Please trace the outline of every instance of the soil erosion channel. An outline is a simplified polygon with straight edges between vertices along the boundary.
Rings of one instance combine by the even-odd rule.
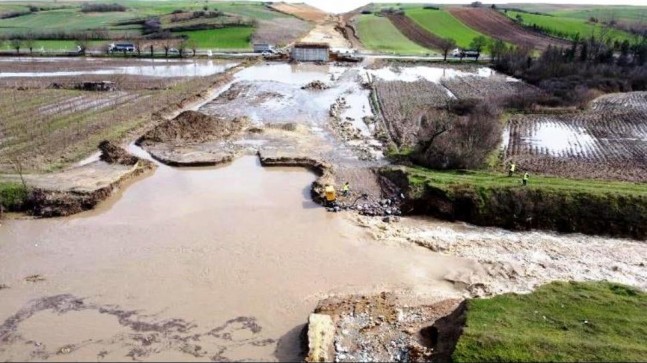
[[[430,295],[459,296],[460,292],[442,278],[449,270],[460,269],[471,275],[484,273],[478,263],[467,259],[437,255],[419,246],[377,243],[342,214],[328,213],[310,200],[309,187],[315,176],[301,168],[261,168],[257,158],[248,156],[222,168],[178,169],[160,165],[155,173],[132,184],[122,194],[105,203],[101,209],[73,217],[47,220],[10,220],[0,228],[0,282],[9,287],[0,290],[0,359],[5,360],[96,360],[153,359],[276,360],[295,359],[298,353],[298,336],[309,313],[320,299],[330,295],[391,290]]]

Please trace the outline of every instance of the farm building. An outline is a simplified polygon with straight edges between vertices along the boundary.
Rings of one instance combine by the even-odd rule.
[[[318,62],[316,61],[325,62],[329,61],[330,48],[329,44],[325,43],[296,43],[292,49],[291,56],[293,60],[306,62],[310,61]]]

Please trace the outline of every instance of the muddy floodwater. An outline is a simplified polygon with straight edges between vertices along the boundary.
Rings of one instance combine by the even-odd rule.
[[[136,180],[96,210],[70,218],[43,220],[8,220],[0,228],[0,295],[0,361],[9,360],[189,360],[277,360],[298,359],[298,337],[308,315],[320,299],[329,295],[390,290],[433,296],[458,296],[462,293],[442,278],[451,270],[460,270],[467,274],[482,274],[482,266],[470,259],[438,255],[422,247],[373,240],[344,214],[329,213],[312,202],[308,192],[315,175],[299,168],[262,168],[256,158],[249,156],[221,168],[178,169],[161,166],[151,175]]]

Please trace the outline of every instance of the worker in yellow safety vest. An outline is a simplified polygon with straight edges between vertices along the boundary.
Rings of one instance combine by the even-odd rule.
[[[514,173],[516,169],[516,165],[513,161],[510,165],[508,176],[511,177]]]
[[[336,193],[335,189],[332,185],[328,184],[326,184],[324,190],[325,197],[327,206],[331,207],[335,205],[336,201]]]
[[[350,182],[345,182],[342,188],[342,194],[344,197],[348,196],[350,190],[349,183]]]
[[[526,186],[529,178],[529,176],[528,172],[525,172],[525,173],[522,180],[523,185]]]

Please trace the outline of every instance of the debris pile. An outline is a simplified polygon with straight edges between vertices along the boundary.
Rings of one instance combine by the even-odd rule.
[[[301,89],[306,90],[325,90],[330,88],[330,86],[323,82],[318,80],[315,80],[301,87]]]
[[[462,326],[460,319],[462,308],[461,300],[457,299],[444,300],[427,305],[420,305],[414,301],[404,302],[392,294],[384,292],[376,296],[353,296],[344,298],[334,297],[320,302],[313,315],[330,316],[335,327],[333,347],[328,347],[334,351],[334,360],[338,362],[351,361],[404,361],[423,362],[446,357],[453,346],[443,344],[439,338],[449,336]],[[326,350],[326,340],[320,339],[316,341],[308,341],[309,346],[319,346],[319,350]],[[309,333],[309,340],[319,338]]]
[[[101,152],[100,159],[110,164],[134,165],[140,160],[136,156],[129,154],[127,151],[111,142],[106,140],[105,140],[100,143],[98,147]]]
[[[219,117],[211,116],[195,111],[184,111],[174,119],[164,122],[142,136],[138,142],[143,145],[154,143],[197,143],[220,139],[226,139],[242,131],[249,123],[248,119],[244,117],[238,118],[231,120]]]

